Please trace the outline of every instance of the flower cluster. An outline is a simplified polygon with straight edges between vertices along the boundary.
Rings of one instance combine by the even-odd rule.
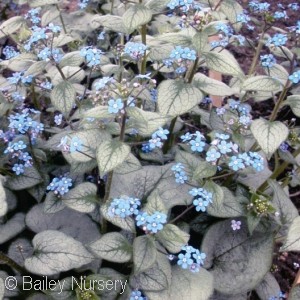
[[[78,5],[80,9],[85,9],[89,3],[91,1],[89,0],[79,0],[78,3]]]
[[[176,46],[172,51],[168,59],[163,60],[163,62],[168,68],[173,67],[174,67],[176,73],[181,74],[185,72],[186,72],[187,68],[190,64],[196,60],[196,54],[195,50],[191,50],[191,49],[187,47],[183,48],[180,46]]]
[[[183,184],[186,180],[187,182],[188,178],[185,171],[184,170],[183,171],[184,167],[181,163],[177,163],[176,165],[172,166],[171,170],[174,172],[175,178],[175,182]]]
[[[215,26],[216,30],[218,30],[219,34],[219,41],[212,41],[211,44],[212,48],[219,47],[226,47],[229,43],[230,39],[232,39],[237,40],[240,45],[244,45],[245,39],[245,37],[241,35],[235,35],[232,27],[224,23],[220,23]],[[241,20],[244,18],[245,21],[246,19],[246,15],[240,15],[239,19]],[[248,23],[247,26],[250,30],[252,28]]]
[[[44,126],[41,122],[35,121],[29,116],[29,112],[32,112],[37,113],[37,112],[33,110],[23,109],[22,114],[18,113],[9,116],[9,123],[8,127],[12,130],[19,133],[24,134],[29,134],[32,142],[36,142],[35,141],[37,137],[44,129]]]
[[[276,60],[274,56],[275,55],[269,54],[265,54],[267,55],[262,55],[260,56],[260,60],[262,67],[267,68],[271,68],[276,64]]]
[[[213,164],[216,164],[218,159],[223,155],[225,156],[232,152],[238,152],[238,145],[227,140],[231,137],[229,135],[225,134],[216,133],[215,135],[215,139],[211,142],[211,146],[207,152],[206,155],[206,161],[207,161]]]
[[[54,117],[54,120],[55,124],[59,126],[60,125],[61,125],[63,117],[63,115],[61,114],[57,115]]]
[[[46,80],[42,82],[41,81],[40,86],[42,89],[51,90],[53,87],[52,83],[47,80]]]
[[[188,192],[188,193],[194,197],[193,204],[196,208],[196,211],[200,211],[205,212],[207,207],[211,202],[212,204],[212,197],[213,197],[212,193],[211,193],[206,190],[202,188],[194,188]]]
[[[142,228],[145,232],[150,233],[156,233],[161,230],[163,229],[163,224],[165,224],[167,220],[167,218],[166,214],[157,211],[150,215],[146,212],[139,212],[137,216],[136,217],[136,225],[138,226],[142,226]]]
[[[10,84],[16,84],[16,85],[20,83],[27,84],[31,84],[33,79],[33,76],[29,75],[27,76],[23,76],[24,74],[24,72],[16,72],[12,74],[12,77],[8,77],[7,80],[8,80]]]
[[[51,49],[48,47],[46,47],[38,53],[38,58],[42,60],[49,61],[52,59],[57,63],[59,63],[61,60],[63,56],[63,55],[60,49]]]
[[[130,56],[132,59],[137,60],[138,60],[144,56],[146,49],[147,51],[147,46],[141,43],[137,43],[129,42],[125,44],[124,53]]]
[[[41,10],[41,8],[39,7],[34,9],[29,10],[27,14],[26,13],[25,18],[30,20],[32,23],[36,25],[40,23],[41,19],[39,15]]]
[[[73,153],[77,151],[82,151],[83,146],[82,143],[81,139],[75,136],[71,138],[67,136],[66,136],[62,138],[61,139],[60,143],[57,147],[62,149],[63,152]]]
[[[107,86],[115,81],[113,77],[104,77],[98,80],[93,83],[93,87],[94,87],[96,91],[99,91],[107,87]]]
[[[16,134],[14,129],[10,129],[4,132],[3,130],[0,130],[0,139],[2,139],[4,143],[6,143],[13,140],[15,138]]]
[[[231,115],[235,115],[237,116],[237,120],[233,119],[235,118],[230,118],[227,123],[230,125],[235,125],[233,124],[240,126],[241,124],[244,128],[248,128],[252,121],[251,110],[251,106],[249,105],[233,99],[228,99],[228,106],[230,111]],[[221,107],[216,109],[217,114],[220,116],[225,115],[226,111],[227,111],[225,107]]]
[[[141,291],[137,290],[131,292],[129,300],[146,300],[147,298],[142,296],[142,295]]]
[[[124,108],[124,104],[121,98],[117,98],[119,99],[114,100],[116,99],[110,99],[108,102],[108,112],[112,114],[114,113],[118,113]]]
[[[180,137],[183,143],[184,142],[188,142],[188,143],[190,146],[192,151],[194,152],[198,152],[200,153],[204,151],[204,148],[206,144],[204,141],[205,139],[203,135],[198,131],[196,131],[196,132],[192,134],[188,132]]]
[[[188,10],[193,9],[194,9],[196,5],[195,6],[194,0],[172,0],[168,3],[167,7],[173,10],[175,9],[179,9],[183,12],[186,13]]]
[[[288,17],[286,11],[276,11],[274,14],[274,19],[278,20],[281,19],[288,19]]]
[[[284,46],[286,43],[288,39],[288,38],[286,34],[276,33],[274,36],[269,38],[266,45],[269,46],[273,45],[274,46],[278,47],[279,46]]]
[[[161,148],[163,144],[162,141],[162,140],[166,140],[168,139],[167,134],[168,136],[169,132],[167,129],[163,129],[161,126],[159,129],[152,134],[151,138],[148,143],[149,144],[149,148],[152,150],[155,148]]]
[[[85,58],[86,62],[87,62],[87,66],[92,67],[94,67],[100,64],[101,60],[101,56],[103,53],[102,51],[98,49],[93,47],[88,46],[83,48],[80,51],[80,55]]]
[[[269,10],[270,4],[266,2],[261,3],[257,1],[250,1],[249,3],[249,7],[255,12],[260,12],[258,13],[267,12]]]
[[[19,175],[24,173],[24,167],[31,167],[32,165],[32,158],[29,154],[28,152],[23,152],[23,150],[27,148],[27,146],[23,141],[13,142],[9,142],[6,149],[5,148],[4,154],[8,154],[11,155],[11,159],[14,160],[14,164],[12,168],[12,169],[16,175]]]
[[[17,56],[20,54],[18,51],[16,51],[14,47],[10,46],[5,46],[3,49],[2,53],[4,54],[6,60],[8,60]]]
[[[134,215],[138,215],[139,211],[139,207],[141,204],[140,200],[136,198],[124,197],[122,198],[115,198],[111,203],[108,212],[110,216],[118,216],[122,218],[126,218],[126,217]]]
[[[25,45],[24,48],[25,50],[30,51],[33,45],[40,41],[43,41],[48,39],[48,37],[46,33],[47,28],[43,28],[36,26],[35,25],[32,29],[32,33],[29,39]]]
[[[69,191],[69,187],[73,186],[72,185],[72,179],[64,176],[65,177],[55,177],[52,181],[47,187],[48,192],[49,191],[53,191],[55,195],[60,196],[64,195],[65,194]]]
[[[296,84],[300,82],[300,70],[299,70],[295,72],[289,76],[289,80]]]
[[[199,272],[200,268],[200,267],[204,265],[204,261],[206,257],[206,254],[193,247],[188,245],[184,245],[181,249],[182,251],[183,252],[178,255],[177,265],[178,265],[183,269],[187,269],[195,273],[195,272]]]
[[[236,156],[232,156],[230,159],[229,164],[228,164],[231,169],[235,171],[241,170],[246,168],[246,166],[250,166],[256,170],[258,172],[262,171],[264,168],[264,159],[256,152],[243,152],[245,153],[241,153]]]

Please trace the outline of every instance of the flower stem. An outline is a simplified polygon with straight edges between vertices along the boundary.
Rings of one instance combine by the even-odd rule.
[[[56,7],[59,12],[59,17],[62,24],[62,27],[65,34],[67,34],[67,32],[65,24],[60,10],[58,5],[56,5]]]
[[[25,268],[20,265],[9,257],[2,252],[0,250],[0,262],[2,262],[7,265],[16,270],[22,274],[26,274],[28,273]]]
[[[165,142],[163,146],[163,150],[162,148],[164,154],[166,154],[171,147],[172,147],[174,139],[174,135],[173,133],[175,128],[176,120],[177,122],[177,117],[176,117],[172,119],[169,129],[169,137]]]
[[[190,206],[186,208],[183,212],[176,217],[170,221],[169,220],[169,224],[170,224],[174,223],[178,220],[183,216],[194,207],[194,205],[190,205]]]

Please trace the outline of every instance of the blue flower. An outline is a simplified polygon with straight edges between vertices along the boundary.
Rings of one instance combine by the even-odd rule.
[[[143,297],[141,292],[138,290],[133,291],[131,292],[129,300],[145,300],[147,299]]]
[[[53,191],[56,196],[57,194],[57,196],[66,194],[69,190],[69,186],[70,188],[72,185],[72,179],[67,177],[55,177],[52,181],[47,187],[47,190]]]
[[[238,158],[243,160],[243,162],[246,166],[250,166],[252,163],[252,158],[245,152],[246,153],[242,153],[238,154]]]
[[[192,256],[196,261],[196,263],[200,265],[204,265],[204,261],[206,258],[206,254],[201,252],[197,249],[195,249],[195,253],[192,254]]]
[[[230,159],[229,166],[230,167],[235,171],[237,171],[245,168],[245,166],[242,160],[243,159],[241,159],[236,156],[232,156]]]
[[[27,14],[25,16],[26,19],[30,19],[30,20],[33,24],[37,24],[40,23],[41,19],[38,15],[39,15],[41,8],[40,7],[33,9],[29,10]]]
[[[167,5],[167,7],[173,10],[174,9],[179,6],[179,0],[171,0]]]
[[[221,133],[217,133],[215,134],[216,138],[223,140],[228,140],[230,137],[230,135],[226,134],[221,134],[223,133],[219,134]]]
[[[106,33],[107,32],[104,31],[100,32],[97,38],[97,40],[105,40],[105,37]]]
[[[108,108],[108,112],[111,113],[119,113],[124,107],[124,103],[123,105],[122,99],[119,98],[115,100],[113,99],[109,100],[108,103],[109,107]]]
[[[152,88],[150,91],[151,99],[151,101],[156,102],[157,102],[157,99],[158,93],[156,88]]]
[[[184,167],[182,164],[183,163],[177,163],[176,165],[172,166],[171,170],[175,172],[175,173],[183,171]]]
[[[299,10],[299,4],[297,3],[291,3],[288,5],[288,9],[289,7],[290,9],[295,11]]]
[[[178,259],[177,264],[182,267],[180,268],[186,269],[193,264],[193,260],[191,258],[191,254],[189,253],[184,254],[180,253],[178,256]]]
[[[229,108],[233,110],[237,110],[241,103],[239,102],[241,101],[237,101],[233,99],[230,99],[228,100]]]
[[[270,4],[266,2],[260,3],[256,1],[251,1],[249,4],[250,8],[255,12],[265,12],[269,10]]]
[[[13,168],[12,169],[15,173],[17,175],[23,174],[24,172],[24,166],[21,164],[14,164]]]
[[[250,18],[247,14],[243,13],[238,15],[237,16],[237,22],[239,22],[247,24],[250,20]]]
[[[271,68],[276,64],[276,60],[274,56],[275,55],[269,54],[265,54],[267,55],[261,55],[260,58],[261,64],[262,66],[267,68]]]
[[[3,49],[2,53],[5,55],[5,59],[8,60],[15,57],[19,55],[20,53],[13,48],[15,47],[9,46],[5,46]]]
[[[226,154],[232,152],[232,146],[233,146],[232,142],[227,143],[227,142],[223,140],[223,141],[220,142],[217,146],[220,151],[222,154]]]
[[[176,46],[174,50],[171,51],[170,58],[172,60],[184,60],[195,61],[196,59],[196,52],[187,47],[183,48],[180,46]]]
[[[17,102],[21,102],[26,99],[25,98],[24,96],[23,96],[18,92],[13,92],[12,95],[11,94],[13,100]]]
[[[101,56],[103,53],[102,51],[96,48],[90,47],[89,46],[82,48],[80,51],[80,55],[85,58],[86,62],[87,62],[87,66],[92,67],[99,65],[101,61]]]
[[[221,157],[220,151],[219,153],[215,148],[213,148],[207,152],[206,155],[206,161],[210,162],[214,162],[218,160],[217,159]],[[223,143],[224,141],[226,145],[226,143],[224,140]]]
[[[251,124],[252,120],[250,116],[243,115],[239,117],[239,123],[245,126],[249,126]]]
[[[193,134],[192,134],[188,132],[186,133],[180,137],[182,141],[182,142],[186,142],[191,140],[193,138]]]
[[[53,87],[52,83],[48,81],[42,81],[44,82],[40,83],[40,87],[47,90],[51,90]]]
[[[300,70],[295,72],[289,76],[289,80],[296,84],[300,81]]]
[[[151,215],[146,216],[145,228],[148,232],[152,233],[156,233],[161,230],[163,229],[163,224],[167,223],[166,222],[167,216],[163,213],[159,212],[155,212]]]
[[[196,208],[196,211],[200,211],[204,212],[206,211],[206,207],[210,204],[209,203],[208,201],[201,198],[197,198],[193,200],[193,204]]]
[[[77,137],[72,137],[70,145],[70,150],[69,148],[70,153],[76,152],[77,151],[81,151],[82,149],[82,141]]]
[[[283,152],[287,152],[289,147],[289,145],[285,142],[284,142],[280,144],[279,149]]]
[[[57,63],[59,63],[61,60],[63,56],[63,55],[60,49],[51,49],[47,47],[44,48],[44,49],[39,52],[38,57],[39,58],[42,60],[49,61],[52,59]]]
[[[167,134],[169,134],[169,130],[165,129],[164,130],[161,126],[157,131],[152,134],[152,137],[153,139],[158,137],[159,138],[163,140],[167,140],[168,139]]]
[[[127,216],[138,215],[139,213],[138,209],[141,203],[139,199],[135,198],[125,197],[121,198],[114,198],[110,205],[108,212],[110,216],[118,216],[122,218],[126,218]]]
[[[48,24],[47,29],[53,32],[53,33],[57,33],[61,32],[61,26],[57,25],[52,24],[54,23],[49,23],[49,26]]]
[[[85,9],[87,6],[90,0],[79,0],[78,5],[80,9]]]
[[[137,79],[145,79],[150,80],[151,78],[151,73],[146,73],[148,74],[139,74],[134,77]]]
[[[139,226],[144,225],[146,224],[147,216],[148,218],[148,213],[144,212],[141,212],[143,213],[139,213],[136,217],[135,219],[136,221],[136,225]]]
[[[288,19],[288,17],[286,13],[286,11],[276,11],[274,14],[274,19]]]
[[[220,115],[224,115],[226,111],[226,108],[224,107],[218,107],[220,108],[216,108],[216,112],[218,116],[219,115],[220,117]]]
[[[199,211],[201,210],[202,212],[206,211],[206,207],[211,203],[212,203],[212,193],[211,193],[206,190],[202,188],[194,188],[188,192],[190,194],[195,197],[194,202],[193,200],[193,205],[196,206],[196,210]]]
[[[202,152],[204,151],[205,143],[206,142],[203,142],[198,136],[195,140],[191,140],[189,143],[191,146],[191,150],[195,152]]]
[[[286,34],[282,34],[278,33],[276,34],[267,41],[267,46],[273,45],[276,46],[284,46],[286,43],[288,39]]]
[[[142,144],[142,150],[141,148],[142,152],[147,153],[149,153],[153,150],[150,148],[150,144],[149,143],[146,143]]]
[[[63,116],[62,114],[58,114],[60,115],[56,115],[54,118],[54,121],[56,125],[61,125]]]
[[[219,31],[221,31],[226,35],[230,35],[228,36],[232,35],[233,31],[231,27],[229,25],[222,23],[218,24],[214,27]]]
[[[153,138],[149,140],[149,145],[150,149],[158,148],[162,148],[163,145],[160,138]]]
[[[196,8],[195,9],[199,6],[194,3],[194,0],[172,0],[168,3],[167,7],[173,10],[177,8],[180,8],[181,11],[186,12],[190,9],[192,8]],[[199,8],[200,10],[200,7]]]
[[[189,179],[187,178],[189,177],[187,177],[185,172],[183,171],[176,173],[175,176],[175,180],[177,183],[181,183],[182,184]]]
[[[113,82],[114,82],[114,78],[110,77],[104,77],[98,80],[98,81],[94,83],[94,88],[98,91],[103,89],[108,85]]]
[[[248,152],[248,154],[251,158],[252,159],[250,163],[251,165],[255,170],[259,172],[263,170],[264,168],[264,161],[263,157],[262,157],[256,152]]]
[[[125,44],[124,53],[130,56],[132,59],[137,60],[138,60],[144,56],[146,49],[147,51],[147,46],[141,43],[137,43],[129,42]]]

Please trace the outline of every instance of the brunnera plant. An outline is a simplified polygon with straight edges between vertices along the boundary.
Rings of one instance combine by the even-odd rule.
[[[27,4],[31,7],[25,15],[12,17],[0,25],[0,38],[7,42],[2,51],[0,83],[1,146],[0,222],[0,261],[4,269],[0,273],[0,298],[53,299],[247,299],[254,289],[261,300],[284,298],[274,277],[270,272],[275,243],[281,243],[280,251],[300,251],[300,216],[289,196],[289,188],[299,187],[300,139],[297,119],[300,115],[299,66],[300,20],[290,28],[278,29],[275,22],[287,18],[290,12],[300,10],[296,2],[285,7],[279,4],[274,8],[267,2],[249,1],[246,11],[236,0],[193,1],[189,0],[78,1],[78,11],[66,12],[61,0],[19,0],[18,5]],[[25,275],[41,280],[49,277],[56,282],[55,287],[24,292],[22,281]],[[254,52],[251,65],[242,68],[234,55],[236,47],[249,48]],[[102,289],[94,285],[94,280],[104,282],[118,280],[126,282],[124,289]],[[252,112],[251,104],[268,100],[272,105],[272,114]],[[19,285],[14,291],[4,288],[8,275],[17,275]],[[277,120],[282,107],[292,110],[294,118]],[[209,69],[225,75],[223,83],[206,75]],[[223,106],[215,107],[209,95],[223,97]],[[299,291],[297,285],[290,293],[290,299],[298,299]],[[83,276],[86,283],[84,287],[71,284]]]

